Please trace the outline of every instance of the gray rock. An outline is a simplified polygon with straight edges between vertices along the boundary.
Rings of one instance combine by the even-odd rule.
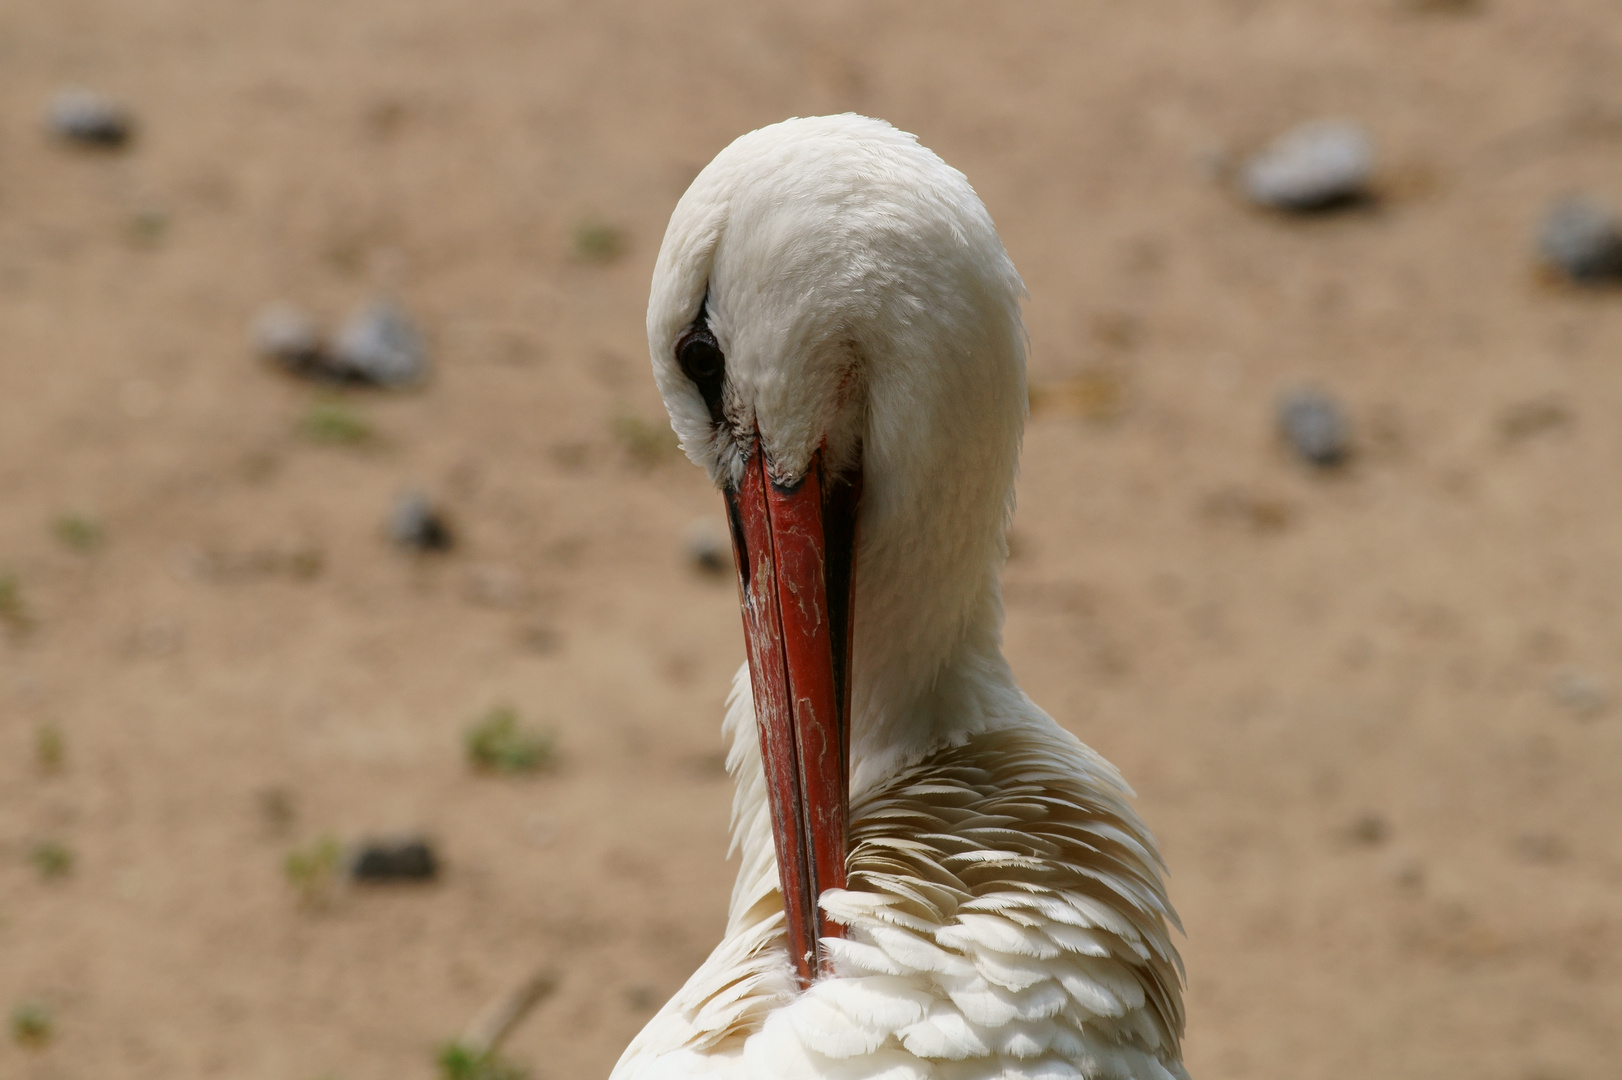
[[[522,575],[510,567],[497,564],[486,564],[469,568],[463,580],[462,591],[466,600],[480,606],[503,609],[516,609],[525,605],[532,597],[531,591]]]
[[[324,370],[326,359],[319,327],[314,318],[301,308],[288,303],[276,303],[266,308],[256,317],[252,329],[252,338],[255,351],[261,356],[296,374],[319,377]]]
[[[1579,718],[1590,719],[1604,712],[1609,704],[1610,696],[1607,686],[1597,678],[1579,671],[1568,671],[1560,674],[1550,686],[1555,700]]]
[[[1300,389],[1289,392],[1281,398],[1277,408],[1277,421],[1280,434],[1293,451],[1305,461],[1320,468],[1328,468],[1341,464],[1350,454],[1348,425],[1343,410],[1337,401],[1319,390]]]
[[[332,347],[330,365],[335,373],[345,379],[388,387],[407,386],[421,381],[427,372],[427,355],[426,344],[419,330],[404,312],[389,300],[375,300],[354,314],[339,331]]]
[[[1580,195],[1570,195],[1557,200],[1545,213],[1537,231],[1537,245],[1541,258],[1574,282],[1595,282],[1622,278],[1622,229],[1615,214],[1607,207]]]
[[[388,534],[391,541],[400,546],[426,552],[447,551],[453,546],[453,536],[447,521],[424,494],[413,492],[401,494],[396,500],[388,520]]]
[[[1348,121],[1326,120],[1303,125],[1285,134],[1243,165],[1239,177],[1240,190],[1250,201],[1269,208],[1300,212],[1324,210],[1366,198],[1373,171],[1373,144],[1361,127]]]
[[[714,523],[707,519],[700,519],[693,522],[688,529],[686,539],[686,552],[690,564],[702,573],[719,576],[731,569],[733,564],[730,540]]]
[[[1564,860],[1570,853],[1569,847],[1559,835],[1546,832],[1521,834],[1512,841],[1511,850],[1521,860],[1530,863],[1554,863]]]
[[[436,855],[427,841],[419,837],[371,840],[358,845],[350,861],[350,876],[356,881],[380,883],[406,881],[428,881],[437,877],[439,868]]]
[[[82,89],[70,89],[59,92],[53,99],[48,112],[48,126],[59,137],[81,144],[105,148],[117,148],[126,144],[133,135],[134,123],[129,113],[114,102],[94,92]]]
[[[1354,820],[1349,833],[1353,841],[1371,846],[1379,845],[1388,839],[1391,831],[1389,823],[1377,813],[1367,813]]]

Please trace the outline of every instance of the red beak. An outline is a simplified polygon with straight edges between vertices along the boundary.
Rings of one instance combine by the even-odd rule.
[[[861,485],[860,466],[841,477],[828,476],[819,449],[798,486],[786,489],[771,480],[758,442],[738,487],[726,493],[739,581],[749,666],[791,951],[802,983],[809,983],[823,968],[818,938],[839,935],[842,928],[824,918],[817,902],[823,890],[845,886],[849,790],[848,771],[852,609],[855,563],[855,525]]]

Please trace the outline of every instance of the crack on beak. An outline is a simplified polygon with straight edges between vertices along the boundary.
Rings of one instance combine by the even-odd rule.
[[[725,500],[734,554],[734,562],[739,578],[740,590],[746,597],[749,589],[751,571],[748,544],[741,518],[737,486],[729,484],[723,493]]]

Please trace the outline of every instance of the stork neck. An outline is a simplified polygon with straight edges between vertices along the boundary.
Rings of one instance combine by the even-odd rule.
[[[1000,647],[1001,601],[994,582],[954,640],[938,643],[945,648],[936,662],[928,662],[929,650],[919,634],[908,635],[892,618],[859,617],[857,639],[860,652],[856,667],[852,712],[851,791],[855,795],[945,746],[960,744],[973,735],[1000,727],[1023,715],[1017,705],[1021,697]],[[926,648],[909,648],[909,639]],[[884,644],[863,646],[877,638]]]
[[[851,737],[851,780],[853,794],[933,751],[999,725],[1017,714],[1020,695],[1000,648],[1003,614],[998,574],[1007,554],[1004,534],[1018,438],[1016,425],[1012,439],[963,440],[933,461],[911,454],[914,469],[887,469],[883,448],[868,457],[858,538]]]

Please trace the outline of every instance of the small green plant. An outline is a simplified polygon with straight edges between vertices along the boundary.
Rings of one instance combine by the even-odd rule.
[[[554,742],[550,733],[521,727],[516,710],[510,706],[503,705],[492,709],[476,721],[465,733],[466,750],[471,763],[480,768],[509,773],[534,771],[548,765],[553,754]]]
[[[285,787],[268,787],[257,792],[256,799],[261,818],[269,830],[274,833],[284,834],[291,828],[297,818],[297,809],[293,793]]]
[[[614,436],[633,460],[644,467],[650,467],[675,454],[679,449],[677,438],[668,423],[648,420],[630,413],[622,413],[613,419],[611,429]]]
[[[623,255],[626,245],[624,232],[618,228],[598,220],[587,220],[578,224],[574,231],[573,241],[575,257],[579,262],[608,263]]]
[[[329,835],[322,837],[307,847],[290,851],[284,860],[284,876],[298,892],[302,901],[315,907],[328,899],[336,884],[342,849],[338,841]]]
[[[443,1046],[438,1056],[438,1064],[442,1080],[526,1080],[527,1074],[521,1067],[503,1060],[493,1051],[487,1050],[481,1051],[457,1041],[450,1041]]]
[[[299,430],[307,438],[315,442],[334,445],[356,445],[370,440],[374,434],[371,426],[364,418],[339,399],[320,399],[312,403],[300,422]]]
[[[40,724],[35,733],[35,747],[36,761],[40,770],[46,773],[58,773],[64,768],[66,753],[65,741],[60,729],[53,724]]]
[[[42,1003],[35,1001],[25,1001],[15,1005],[10,1014],[10,1023],[13,1040],[19,1045],[32,1049],[41,1048],[49,1042],[53,1031],[53,1023],[49,1009]]]
[[[103,539],[103,531],[99,522],[88,516],[76,514],[66,514],[57,518],[53,523],[52,530],[58,540],[66,546],[81,553],[88,552],[99,546]]]
[[[0,573],[0,623],[15,634],[22,634],[32,628],[33,620],[22,597],[19,582],[13,573]]]
[[[71,872],[74,861],[73,853],[67,845],[57,840],[44,840],[34,844],[30,850],[29,858],[44,879],[63,878]]]
[[[1119,419],[1123,412],[1127,394],[1127,384],[1120,374],[1109,370],[1099,369],[1081,373],[1068,380],[1042,386],[1033,386],[1028,390],[1031,411],[1064,411],[1090,421],[1107,422]]]
[[[153,245],[162,240],[167,232],[170,222],[169,214],[161,208],[147,207],[132,214],[129,220],[129,235],[132,242],[138,245]]]

